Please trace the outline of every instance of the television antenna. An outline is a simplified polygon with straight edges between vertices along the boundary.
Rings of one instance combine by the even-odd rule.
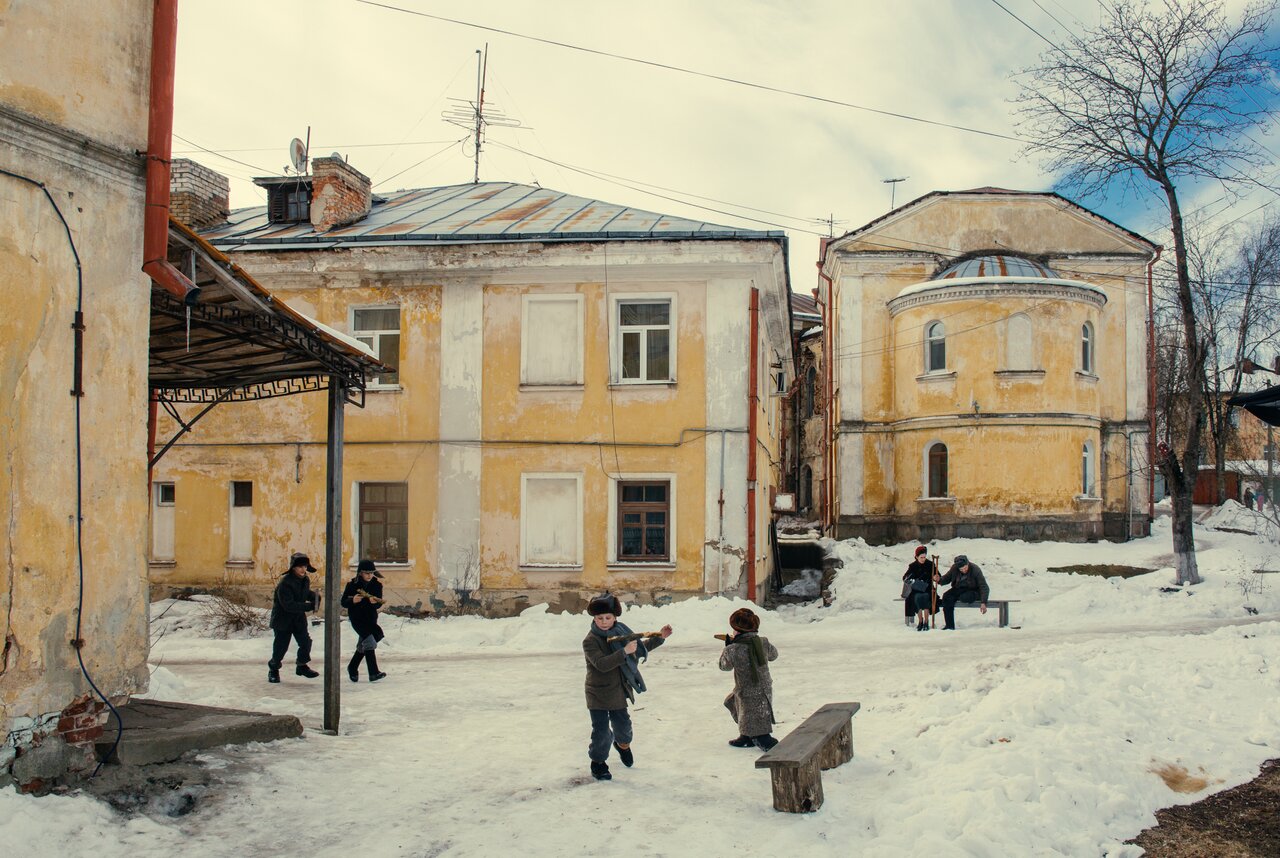
[[[474,172],[473,183],[479,183],[479,169],[481,152],[487,127],[524,127],[517,119],[506,116],[494,105],[485,101],[485,85],[487,73],[487,61],[488,43],[482,51],[477,49],[477,81],[475,101],[469,101],[465,99],[449,98],[454,104],[441,113],[441,117],[445,122],[464,128],[471,133],[474,145]]]
[[[895,207],[895,200],[896,184],[906,181],[909,177],[888,178],[881,181],[883,183],[891,185],[891,202],[890,211]]]

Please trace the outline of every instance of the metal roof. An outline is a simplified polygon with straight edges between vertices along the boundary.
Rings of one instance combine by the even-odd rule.
[[[953,264],[931,279],[936,280],[985,277],[990,278],[1001,278],[1010,277],[1059,279],[1059,275],[1047,266],[1023,257],[1004,255],[990,255],[972,258]]]
[[[749,230],[660,214],[529,185],[499,181],[400,191],[375,198],[371,213],[356,223],[321,233],[307,223],[269,224],[265,206],[233,211],[227,223],[202,232],[203,237],[223,250],[275,249],[299,249],[318,244],[328,248],[397,244],[599,240],[603,239],[650,240],[698,239],[703,240],[784,238],[784,232]]]

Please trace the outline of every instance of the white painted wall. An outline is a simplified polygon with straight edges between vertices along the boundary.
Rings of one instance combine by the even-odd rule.
[[[839,340],[836,344],[832,358],[837,367],[836,374],[839,389],[840,419],[845,421],[862,420],[864,415],[863,396],[863,383],[864,359],[858,354],[863,348],[863,307],[858,278],[840,277],[839,282],[839,309],[840,317]]]
[[[1124,301],[1126,334],[1126,420],[1143,420],[1147,414],[1148,394],[1147,346],[1148,342],[1147,319],[1147,296],[1144,282],[1142,288],[1126,288]]]
[[[439,404],[441,440],[439,478],[438,535],[433,566],[441,586],[461,586],[457,577],[466,565],[473,563],[478,568],[480,555],[480,510],[481,450],[477,444],[453,443],[479,441],[482,432],[483,288],[481,282],[460,279],[445,281],[441,294],[440,400]]]

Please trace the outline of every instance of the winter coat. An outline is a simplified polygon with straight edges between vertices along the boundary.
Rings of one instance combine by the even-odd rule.
[[[299,577],[288,571],[282,575],[274,591],[270,625],[273,630],[288,631],[300,628],[305,629],[307,624],[306,613],[315,609],[317,604],[316,594],[311,590],[309,579],[305,576]]]
[[[767,639],[754,632],[740,632],[728,641],[720,657],[719,666],[722,671],[733,671],[735,684],[733,690],[723,702],[737,723],[740,734],[744,736],[756,736],[770,734],[775,721],[772,706],[772,683],[768,662],[778,659],[778,651]],[[755,659],[752,651],[756,646],[753,640],[761,646]]]
[[[384,635],[378,623],[378,605],[368,599],[361,599],[360,603],[352,600],[362,591],[381,600],[383,593],[383,584],[375,577],[366,583],[358,575],[346,584],[341,600],[342,607],[346,608],[351,626],[361,640],[371,635],[378,641],[382,640]]]
[[[588,709],[612,710],[625,709],[629,700],[634,701],[634,695],[623,676],[622,666],[627,657],[621,648],[612,651],[605,639],[590,630],[582,643],[587,667],[585,689]],[[653,650],[664,643],[664,638],[656,637],[642,641],[637,649],[637,657],[646,650]]]
[[[931,583],[933,571],[933,563],[925,561],[913,561],[908,567],[903,576],[904,587],[902,597],[905,599],[910,598],[913,592],[920,592],[919,588],[913,589],[911,585],[916,581],[920,581],[926,583],[923,592],[928,592]]]
[[[966,573],[953,566],[946,574],[942,576],[939,583],[943,585],[953,585],[953,589],[959,592],[977,592],[980,603],[986,603],[989,595],[989,588],[981,569],[978,565],[970,562]]]

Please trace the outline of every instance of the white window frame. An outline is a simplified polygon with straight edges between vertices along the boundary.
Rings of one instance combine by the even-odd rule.
[[[398,382],[393,384],[380,383],[374,373],[366,386],[366,390],[401,390],[403,375],[404,319],[404,307],[397,303],[376,304],[355,305],[348,308],[348,328],[353,338],[359,340],[363,337],[370,337],[373,341],[370,347],[375,356],[380,356],[379,338],[383,335],[394,333],[400,338],[400,349],[397,372]],[[381,329],[368,331],[358,330],[355,325],[355,316],[357,310],[394,310],[398,312],[399,326],[394,332],[389,329]]]
[[[638,293],[611,294],[609,306],[610,357],[610,383],[617,385],[637,385],[672,384],[677,381],[677,356],[679,320],[676,292],[636,292]],[[669,359],[669,377],[664,379],[622,379],[622,333],[620,321],[620,307],[621,303],[669,303],[669,322],[667,326],[627,326],[628,330],[647,330],[665,327],[668,331]],[[642,355],[642,367],[647,370],[647,345]]]
[[[1096,339],[1095,328],[1091,322],[1085,321],[1081,328],[1081,372],[1087,375],[1096,375]]]
[[[152,529],[151,560],[171,563],[176,559],[176,482],[170,481],[155,481],[152,485]],[[162,527],[167,529],[167,539],[170,547],[167,553],[161,553],[159,548]],[[173,489],[174,499],[168,502],[162,502],[163,487]],[[161,515],[161,510],[167,511]]]
[[[253,508],[252,495],[256,493],[253,480],[233,480],[228,483],[228,551],[227,558],[229,563],[252,563],[253,557]],[[251,502],[247,507],[237,507],[235,503],[235,488],[237,483],[246,483],[250,486]],[[247,536],[248,548],[240,557],[236,551],[235,542],[239,527],[247,528]],[[248,513],[237,513],[237,510],[248,509]],[[246,519],[240,526],[236,525],[239,519]]]
[[[584,541],[584,531],[583,476],[581,472],[532,472],[521,474],[520,506],[520,533],[519,562],[521,567],[536,569],[581,569],[583,565]],[[576,552],[575,561],[568,563],[551,563],[540,561],[531,561],[527,554],[528,539],[527,494],[527,486],[530,481],[541,479],[573,479],[576,483]]]
[[[924,374],[938,374],[947,372],[946,348],[946,326],[941,320],[933,320],[925,324],[924,331]],[[939,340],[943,343],[943,356],[942,365],[937,367],[932,365],[932,346],[934,342]],[[941,337],[931,337],[930,332],[936,325],[941,331]]]
[[[1097,467],[1095,447],[1092,441],[1085,441],[1082,448],[1081,471],[1081,497],[1096,498],[1096,491],[1097,481],[1096,477]]]
[[[646,569],[676,569],[679,544],[677,530],[679,521],[677,506],[678,490],[676,474],[652,472],[609,474],[606,558],[608,566]],[[656,561],[619,560],[617,546],[618,487],[620,483],[636,481],[666,481],[669,485],[668,533],[669,559]]]
[[[521,325],[520,381],[522,385],[545,387],[582,386],[584,382],[584,351],[585,307],[584,296],[579,293],[557,293],[553,294],[522,295]],[[528,380],[528,346],[531,335],[558,336],[562,332],[531,332],[529,325],[529,306],[535,303],[570,303],[576,304],[576,315],[578,323],[576,350],[577,370],[575,379],[571,381],[544,382]]]

